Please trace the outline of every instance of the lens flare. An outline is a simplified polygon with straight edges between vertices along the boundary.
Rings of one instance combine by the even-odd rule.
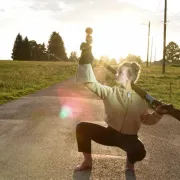
[[[76,121],[80,122],[79,121],[89,120],[94,118],[94,114],[91,112],[94,112],[94,110],[93,106],[90,105],[90,101],[84,97],[90,94],[88,94],[88,91],[81,90],[81,87],[73,86],[66,87],[68,86],[62,86],[57,89],[58,98],[59,106],[58,116],[60,120],[63,120],[63,123],[68,123],[66,124],[72,123],[72,121],[76,122]]]
[[[63,106],[61,109],[61,110],[59,114],[60,118],[63,119],[68,118],[66,117],[71,117],[72,115],[72,111],[70,107],[68,106]]]

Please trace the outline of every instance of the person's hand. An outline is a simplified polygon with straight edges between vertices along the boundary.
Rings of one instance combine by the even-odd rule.
[[[163,115],[163,114],[167,114],[169,112],[163,108],[163,104],[158,106],[157,106],[155,110],[156,110],[157,113]]]

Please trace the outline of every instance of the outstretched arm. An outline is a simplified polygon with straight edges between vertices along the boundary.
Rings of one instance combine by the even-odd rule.
[[[81,44],[80,49],[82,52],[79,63],[77,71],[76,78],[75,82],[78,83],[85,84],[88,88],[99,96],[100,98],[105,99],[109,93],[112,89],[111,87],[105,86],[101,84],[97,81],[93,71],[92,66],[93,56],[91,50],[92,37],[91,35],[93,31],[92,28],[87,28],[86,31],[87,36],[86,37],[86,44],[85,42]]]
[[[108,86],[103,85],[97,81],[95,75],[93,71],[92,66],[91,64],[79,64],[77,70],[76,79],[76,83],[80,83],[85,85],[89,89],[97,95],[102,99],[105,99],[107,96],[112,90],[112,88]]]

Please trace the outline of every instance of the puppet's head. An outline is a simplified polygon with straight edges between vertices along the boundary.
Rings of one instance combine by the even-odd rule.
[[[119,84],[126,85],[124,84],[131,83],[136,83],[139,77],[141,70],[141,68],[139,64],[135,62],[131,63],[132,62],[122,62],[124,63],[120,64],[117,70],[117,72],[115,76],[116,82]]]
[[[86,36],[86,41],[88,44],[92,44],[93,40],[91,34],[93,33],[93,29],[89,27],[88,28],[87,27],[85,31],[87,35]]]

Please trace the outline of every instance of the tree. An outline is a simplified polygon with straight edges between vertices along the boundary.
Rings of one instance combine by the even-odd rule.
[[[31,40],[30,42],[29,40],[30,54],[30,60],[32,61],[35,60],[33,61],[37,60],[37,42],[35,40]]]
[[[68,60],[66,52],[64,45],[64,43],[61,36],[58,34],[60,33],[54,32],[51,34],[48,44],[49,42],[48,47],[48,51],[51,55],[52,53],[51,60],[53,56],[57,57],[63,60]]]
[[[30,60],[39,61],[44,61],[48,60],[48,56],[46,48],[44,43],[42,44],[36,44],[38,43],[34,40],[30,40],[32,41],[29,41],[30,49]]]
[[[43,44],[41,46],[42,52],[45,53],[46,53],[46,49],[44,41]]]
[[[111,65],[116,65],[117,63],[116,59],[114,58],[112,58],[110,62]]]
[[[21,53],[22,57],[22,60],[30,60],[30,48],[29,41],[27,37],[27,35],[23,40],[22,45],[22,49]]]
[[[174,42],[172,40],[166,47],[166,52],[165,57],[166,55],[166,60],[174,62],[172,61],[177,60],[178,60],[180,56],[179,46]]]
[[[42,44],[37,44],[36,49],[36,60],[38,61],[42,61],[43,59],[43,53],[44,49],[42,48],[44,48]]]
[[[76,62],[78,59],[77,54],[74,50],[73,52],[71,52],[69,59],[69,61]]]
[[[128,54],[128,55],[124,60],[131,62],[138,62],[136,63],[141,64],[142,62],[141,58],[139,57],[141,56],[131,55],[133,54]]]
[[[40,53],[41,51],[40,55],[40,59],[38,60],[48,60],[48,55],[46,51],[47,51],[44,43],[42,45],[41,43],[39,47],[40,49]]]
[[[13,60],[23,60],[22,53],[22,49],[23,39],[21,34],[19,32],[15,40],[12,52],[12,56],[11,56]]]
[[[102,60],[106,63],[109,64],[110,62],[110,60],[108,56],[102,56],[101,55],[100,60]]]

